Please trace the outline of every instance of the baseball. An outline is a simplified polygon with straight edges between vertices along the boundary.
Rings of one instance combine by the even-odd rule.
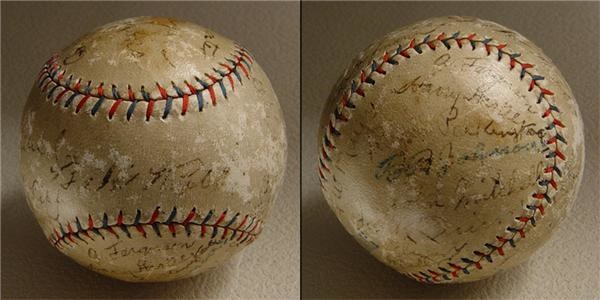
[[[318,172],[325,199],[347,231],[376,258],[396,270],[418,281],[428,283],[455,283],[479,280],[521,263],[547,240],[572,207],[582,176],[584,156],[583,122],[571,90],[555,65],[538,47],[517,32],[492,22],[466,17],[440,17],[414,24],[391,33],[373,44],[361,53],[335,86],[324,109],[320,128]]]
[[[277,98],[266,75],[246,48],[212,31],[194,24],[166,18],[138,17],[107,24],[84,36],[48,60],[43,67],[31,91],[22,117],[21,172],[28,203],[50,244],[85,267],[105,275],[127,281],[167,281],[191,276],[214,268],[255,240],[260,233],[282,180],[286,158],[285,125]]]

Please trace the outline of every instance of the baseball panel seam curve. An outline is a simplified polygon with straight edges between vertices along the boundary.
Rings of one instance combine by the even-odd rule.
[[[499,63],[505,56],[509,57],[509,64],[510,70],[518,69],[520,80],[530,79],[528,92],[537,92],[537,104],[546,105],[540,118],[547,120],[546,132],[553,130],[553,134],[545,141],[546,147],[540,152],[545,153],[545,158],[552,161],[542,170],[546,177],[538,179],[538,188],[531,196],[524,208],[522,214],[514,218],[514,224],[506,227],[504,234],[496,236],[492,242],[485,243],[482,251],[474,250],[472,258],[462,257],[460,262],[448,263],[447,267],[439,266],[437,271],[431,269],[405,274],[421,282],[430,283],[438,283],[458,278],[460,273],[467,275],[475,269],[482,269],[483,260],[493,263],[492,255],[496,253],[504,257],[504,246],[508,244],[514,248],[518,240],[525,237],[525,230],[528,225],[536,227],[536,216],[543,217],[546,208],[552,204],[554,194],[559,190],[557,180],[563,175],[558,161],[566,161],[566,156],[559,150],[559,143],[567,144],[566,139],[560,134],[559,129],[566,127],[557,116],[561,112],[555,104],[551,103],[548,98],[555,94],[550,90],[539,85],[545,78],[532,72],[534,65],[519,60],[521,53],[512,53],[505,50],[507,43],[494,44],[492,38],[476,39],[477,34],[473,33],[462,37],[458,31],[448,37],[442,32],[433,39],[427,34],[420,43],[413,38],[405,48],[400,45],[392,51],[385,51],[379,62],[373,61],[369,70],[361,70],[359,78],[352,81],[350,89],[344,92],[333,113],[330,114],[330,119],[324,133],[320,149],[318,171],[321,188],[326,191],[327,174],[331,174],[331,167],[332,161],[330,153],[336,150],[335,139],[341,137],[340,126],[350,121],[349,111],[356,108],[355,102],[366,95],[362,85],[369,85],[374,86],[376,82],[373,75],[386,76],[383,66],[397,66],[400,59],[410,59],[412,54],[423,54],[422,47],[427,47],[434,51],[440,46],[444,46],[449,51],[454,43],[461,49],[465,44],[471,46],[474,51],[478,45],[484,45],[488,57],[495,50]]]
[[[246,215],[242,218],[239,212],[228,218],[228,210],[223,211],[220,215],[215,214],[215,210],[211,210],[204,216],[200,216],[194,206],[187,214],[185,219],[176,221],[177,208],[173,207],[168,216],[163,222],[158,220],[161,213],[161,208],[156,206],[149,220],[145,222],[141,221],[142,212],[138,209],[132,222],[124,222],[124,212],[120,210],[114,224],[109,224],[107,213],[104,213],[100,225],[96,225],[90,213],[87,219],[87,228],[83,225],[77,216],[73,222],[66,223],[66,228],[59,222],[58,228],[54,228],[48,239],[53,246],[60,248],[79,245],[79,243],[88,243],[88,240],[95,241],[94,236],[99,237],[104,240],[103,230],[118,239],[121,237],[119,233],[132,239],[130,228],[135,229],[141,237],[147,238],[148,234],[145,228],[149,225],[157,237],[164,237],[160,227],[166,226],[168,231],[173,237],[177,237],[177,227],[183,227],[188,237],[192,236],[192,227],[200,227],[200,239],[209,236],[211,240],[217,238],[223,240],[227,239],[239,243],[251,243],[261,231],[263,222],[255,217]]]
[[[217,105],[217,93],[214,89],[218,88],[223,98],[228,99],[228,90],[235,91],[235,78],[239,84],[243,85],[241,73],[250,80],[251,65],[255,62],[246,49],[236,45],[236,49],[225,62],[218,63],[218,67],[212,67],[214,74],[204,73],[204,79],[194,75],[194,81],[184,80],[183,85],[171,81],[171,87],[164,87],[157,82],[155,83],[159,96],[153,96],[143,84],[136,92],[129,84],[126,91],[120,90],[118,86],[110,83],[110,93],[104,91],[109,84],[101,82],[94,86],[91,80],[86,83],[82,83],[82,78],[74,79],[74,74],[66,75],[66,71],[59,62],[60,58],[57,53],[45,63],[37,78],[37,84],[48,101],[55,105],[61,105],[65,108],[75,106],[75,113],[79,113],[86,103],[93,102],[94,104],[90,112],[92,116],[96,115],[101,106],[107,101],[111,102],[107,117],[112,120],[119,106],[124,103],[128,103],[126,117],[129,122],[139,101],[147,102],[147,108],[145,112],[145,120],[149,121],[154,111],[154,105],[156,101],[166,101],[165,106],[160,119],[166,119],[171,112],[173,101],[181,101],[181,116],[187,113],[191,97],[196,97],[198,110],[202,112],[205,105],[204,99],[208,96],[213,106]]]

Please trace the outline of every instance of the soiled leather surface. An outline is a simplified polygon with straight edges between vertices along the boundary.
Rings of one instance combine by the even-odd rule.
[[[271,229],[265,228],[261,235],[265,243],[254,243],[242,253],[215,270],[192,278],[165,284],[127,284],[98,275],[79,266],[51,248],[25,204],[16,169],[19,115],[33,78],[49,54],[63,48],[83,33],[111,21],[139,15],[170,15],[209,27],[253,49],[252,54],[259,60],[268,61],[260,64],[268,72],[274,72],[273,86],[281,100],[288,138],[289,156],[297,156],[298,130],[297,111],[298,107],[297,94],[299,87],[296,79],[298,58],[297,49],[298,31],[294,28],[299,17],[289,4],[274,5],[271,9],[255,4],[256,10],[243,6],[221,6],[202,4],[191,4],[181,6],[148,4],[140,5],[100,4],[100,3],[64,5],[60,13],[62,17],[44,18],[46,12],[53,9],[51,5],[15,5],[3,10],[3,19],[10,25],[2,28],[10,35],[20,35],[21,39],[13,38],[14,43],[4,48],[3,73],[16,75],[2,83],[12,89],[3,88],[3,123],[3,137],[15,141],[3,147],[3,252],[2,265],[3,297],[52,298],[66,298],[91,297],[98,298],[143,297],[150,298],[235,297],[297,297],[299,280],[298,183],[293,179],[298,171],[297,164],[290,164],[286,171],[284,187],[276,200],[271,215],[265,221],[274,225]],[[277,28],[247,26],[255,19],[266,19],[262,14],[271,14],[283,17],[272,19]],[[55,18],[67,20],[68,30],[58,23]],[[240,23],[235,23],[224,16],[234,14]],[[273,43],[279,45],[282,51],[271,52]],[[33,26],[23,31],[22,21]],[[280,41],[289,37],[296,37],[288,42]],[[54,38],[49,33],[61,35]]]
[[[321,195],[317,172],[304,172],[303,177],[303,296],[312,298],[349,297],[442,298],[534,298],[538,297],[561,298],[590,298],[598,296],[598,258],[594,250],[599,245],[589,239],[598,236],[597,226],[598,214],[597,197],[593,191],[598,182],[594,177],[598,163],[597,138],[598,91],[594,84],[598,77],[596,45],[597,38],[593,33],[595,15],[591,13],[592,7],[582,8],[533,4],[527,5],[497,4],[389,3],[374,5],[364,3],[341,6],[337,4],[308,4],[304,7],[303,78],[303,149],[316,148],[316,124],[332,86],[354,56],[371,42],[397,28],[438,15],[458,14],[475,16],[503,24],[522,33],[542,48],[558,67],[569,83],[580,106],[586,129],[586,163],[581,191],[571,210],[554,236],[530,259],[516,267],[479,282],[445,287],[425,286],[405,278],[376,260],[347,234]],[[303,155],[305,169],[317,170],[317,154]],[[558,14],[580,20],[568,27],[558,19]],[[332,15],[345,15],[344,20],[335,19]],[[320,76],[315,79],[315,72],[320,72]],[[572,53],[576,44],[577,54]]]

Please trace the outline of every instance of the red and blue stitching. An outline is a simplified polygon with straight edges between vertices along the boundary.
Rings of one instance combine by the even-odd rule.
[[[75,222],[70,222],[65,225],[59,223],[48,239],[55,247],[74,246],[80,243],[88,243],[96,238],[106,239],[105,235],[113,236],[118,239],[124,236],[132,238],[132,231],[137,232],[137,235],[145,238],[149,237],[147,229],[151,229],[157,237],[163,237],[163,228],[166,227],[165,234],[171,233],[172,237],[177,237],[177,228],[182,227],[188,237],[192,236],[192,227],[200,228],[199,237],[232,241],[240,244],[245,243],[251,243],[261,231],[262,221],[248,215],[243,216],[239,213],[232,215],[226,210],[217,215],[214,210],[210,210],[204,217],[198,214],[196,208],[187,213],[185,219],[179,221],[175,220],[177,216],[177,208],[173,207],[167,218],[163,221],[158,220],[161,213],[160,207],[156,207],[148,221],[141,221],[142,215],[141,211],[137,210],[133,221],[129,223],[124,223],[124,214],[122,210],[118,212],[115,223],[109,224],[108,215],[104,213],[100,224],[96,224],[92,216],[88,214],[87,224],[83,225],[79,218],[75,218]]]
[[[72,74],[65,78],[66,71],[59,63],[59,56],[55,55],[49,60],[45,64],[38,76],[38,86],[46,96],[53,104],[59,104],[64,100],[63,107],[67,108],[75,105],[75,113],[79,113],[88,101],[95,101],[90,112],[92,116],[96,115],[105,102],[111,102],[108,114],[108,120],[113,118],[119,106],[125,102],[129,105],[126,112],[126,117],[129,121],[134,114],[138,102],[143,101],[148,104],[144,115],[146,122],[150,120],[154,112],[154,105],[156,101],[166,101],[165,106],[161,114],[161,119],[166,119],[171,112],[174,99],[181,101],[181,116],[188,112],[190,97],[196,97],[198,110],[202,111],[205,106],[205,96],[209,97],[212,105],[216,106],[218,97],[214,87],[217,86],[223,98],[228,99],[228,92],[227,83],[233,92],[237,81],[242,86],[242,74],[249,80],[253,59],[245,48],[237,46],[235,51],[223,62],[212,68],[213,74],[205,73],[203,78],[195,76],[193,82],[184,81],[182,86],[171,81],[171,86],[174,92],[169,93],[165,87],[157,83],[155,84],[161,96],[153,98],[146,90],[146,86],[141,86],[138,91],[142,98],[136,97],[133,88],[128,84],[127,89],[127,94],[124,98],[115,84],[110,85],[110,94],[105,95],[105,83],[101,82],[94,87],[91,81],[83,82],[79,79],[74,79]]]
[[[567,144],[566,140],[560,132],[560,128],[566,127],[557,116],[561,112],[556,105],[550,102],[549,97],[555,95],[552,91],[541,86],[540,82],[544,80],[543,76],[533,73],[533,65],[519,60],[520,54],[508,52],[505,48],[508,44],[493,44],[491,38],[477,39],[475,33],[461,37],[459,31],[448,37],[443,33],[431,40],[428,34],[421,42],[417,42],[413,38],[406,47],[400,46],[392,52],[384,52],[379,62],[373,61],[368,70],[362,70],[358,79],[352,81],[350,89],[343,95],[331,116],[322,139],[320,150],[318,171],[322,189],[326,190],[325,184],[331,171],[331,152],[336,150],[334,139],[341,136],[340,127],[350,119],[348,112],[356,107],[352,97],[357,100],[365,96],[364,85],[376,85],[374,74],[385,75],[384,65],[398,65],[400,59],[410,59],[413,53],[422,54],[422,47],[428,47],[434,51],[440,44],[450,51],[452,46],[451,41],[455,41],[459,48],[469,44],[474,51],[479,44],[484,46],[488,56],[492,54],[492,50],[496,50],[497,60],[501,61],[505,56],[509,57],[509,69],[518,69],[520,80],[529,80],[528,91],[536,94],[537,104],[544,106],[541,118],[547,120],[546,130],[550,135],[545,141],[547,147],[541,151],[550,162],[543,170],[545,176],[537,182],[539,189],[530,196],[529,203],[525,206],[522,214],[516,217],[513,225],[506,227],[504,235],[496,236],[493,242],[485,243],[480,251],[475,249],[472,258],[462,257],[459,262],[449,263],[445,266],[413,273],[407,275],[421,282],[430,283],[438,283],[455,279],[463,274],[467,275],[475,269],[482,269],[483,260],[493,263],[492,255],[496,253],[500,256],[505,256],[505,246],[516,247],[518,238],[525,238],[525,230],[528,225],[535,227],[537,222],[536,215],[543,216],[548,206],[552,204],[552,194],[558,190],[557,180],[563,175],[558,162],[566,160],[565,154],[560,150],[560,144]]]

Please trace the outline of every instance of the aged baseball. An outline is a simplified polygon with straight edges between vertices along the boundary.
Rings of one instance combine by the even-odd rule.
[[[28,203],[49,241],[56,248],[82,265],[102,274],[127,281],[167,281],[191,276],[214,268],[257,238],[281,184],[286,156],[286,142],[281,109],[268,78],[246,49],[214,32],[194,24],[165,18],[139,17],[110,23],[84,36],[48,60],[32,89],[22,116],[21,170]]]
[[[332,92],[323,114],[320,131],[318,172],[325,198],[347,231],[377,259],[420,282],[435,283],[453,283],[479,280],[521,263],[546,241],[573,205],[581,179],[584,157],[583,125],[573,94],[559,71],[537,46],[516,32],[492,22],[467,17],[442,17],[427,20],[395,31],[367,48],[344,74]]]

